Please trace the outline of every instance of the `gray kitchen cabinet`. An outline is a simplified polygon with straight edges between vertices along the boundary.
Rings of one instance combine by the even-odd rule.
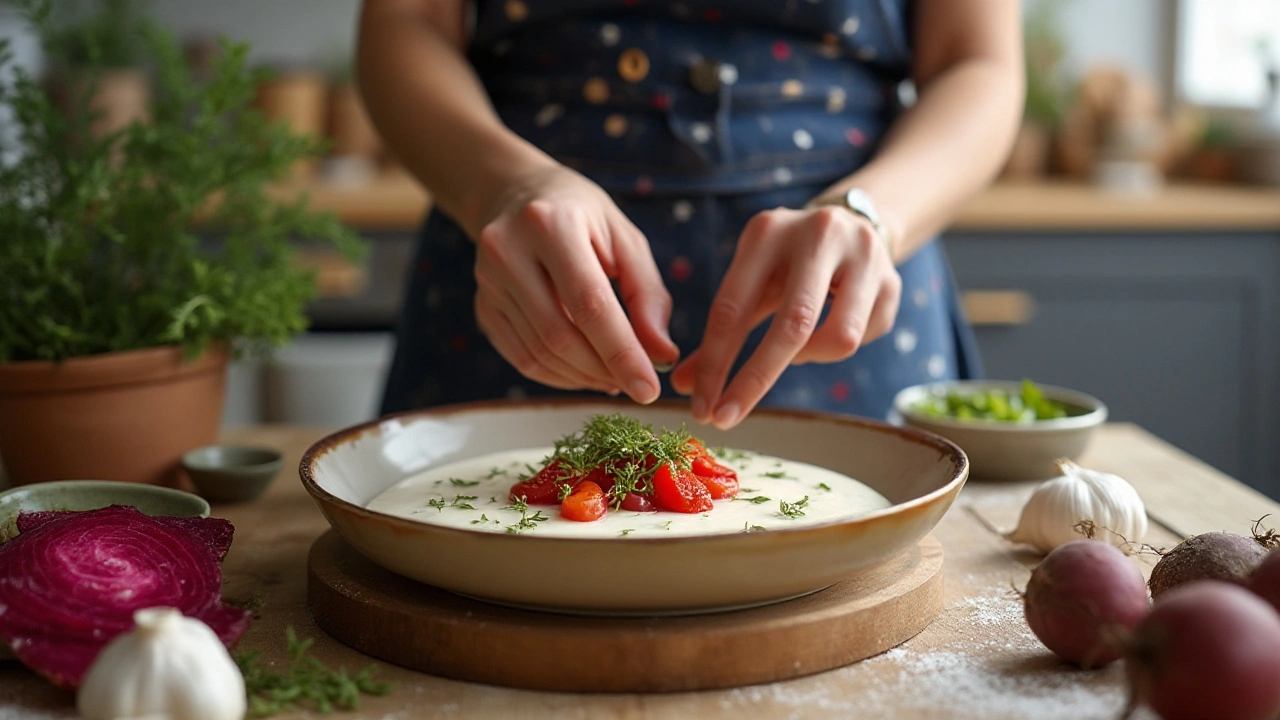
[[[1026,378],[1086,391],[1108,403],[1114,421],[1131,421],[1274,498],[1280,498],[1280,232],[1028,232],[967,230],[948,233],[944,239],[961,292],[979,291],[988,302],[974,307],[975,328],[988,378]]]

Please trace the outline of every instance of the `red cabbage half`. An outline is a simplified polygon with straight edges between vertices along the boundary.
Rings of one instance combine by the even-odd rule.
[[[220,561],[229,548],[234,528],[226,519],[150,517],[129,506],[113,506],[105,509],[79,512],[26,512],[18,517],[19,536],[0,547],[0,635],[23,663],[61,686],[76,688],[105,643],[132,629],[134,610],[165,605],[208,624],[228,647],[247,630],[252,613],[222,604]]]

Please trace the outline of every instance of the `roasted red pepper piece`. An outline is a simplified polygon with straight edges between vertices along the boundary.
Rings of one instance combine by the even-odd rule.
[[[530,478],[516,483],[511,489],[509,496],[510,500],[515,501],[523,497],[527,505],[554,505],[560,503],[559,494],[562,487],[575,485],[571,471],[563,465],[559,459],[555,459]]]
[[[653,476],[654,495],[653,502],[659,509],[690,514],[710,511],[714,506],[711,495],[706,486],[692,472],[664,464],[657,469]]]

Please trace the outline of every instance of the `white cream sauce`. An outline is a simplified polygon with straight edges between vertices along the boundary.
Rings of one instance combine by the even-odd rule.
[[[405,479],[371,500],[368,509],[430,524],[501,533],[517,531],[542,536],[583,538],[638,537],[678,537],[808,526],[857,517],[891,505],[886,498],[857,480],[821,467],[746,451],[729,450],[719,461],[736,470],[741,489],[736,499],[715,501],[715,509],[703,514],[686,514],[663,511],[640,513],[619,509],[594,522],[569,521],[559,516],[559,506],[529,506],[524,518],[536,517],[521,527],[522,513],[512,508],[508,496],[512,484],[540,469],[551,448],[534,448],[500,452],[435,467]],[[807,496],[801,515],[792,518],[782,513],[780,503],[798,504]]]

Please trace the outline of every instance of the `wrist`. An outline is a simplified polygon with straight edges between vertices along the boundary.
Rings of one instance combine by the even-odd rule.
[[[861,218],[869,224],[875,234],[883,244],[891,260],[896,261],[896,235],[893,229],[879,212],[869,194],[858,188],[852,188],[833,195],[825,195],[815,198],[805,205],[807,209],[825,206],[833,206],[842,208]]]
[[[530,184],[530,178],[542,175],[559,168],[560,164],[537,148],[521,138],[513,135],[491,145],[490,150],[477,166],[468,191],[457,202],[460,217],[456,219],[473,240],[484,227],[502,213],[505,205],[526,186]]]

